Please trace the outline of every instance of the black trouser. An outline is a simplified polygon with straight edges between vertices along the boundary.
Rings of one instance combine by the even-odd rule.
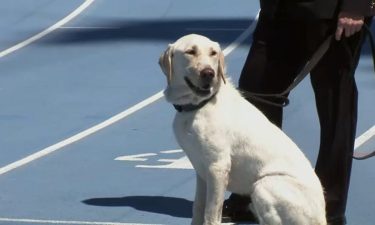
[[[359,32],[349,38],[344,38],[340,41],[333,41],[329,49],[322,59],[310,73],[312,85],[315,95],[316,103],[321,129],[321,138],[319,154],[315,170],[321,181],[326,194],[327,210],[327,217],[344,216],[349,186],[357,118],[357,90],[354,77],[354,72],[357,66],[364,37],[363,32]],[[336,22],[330,20],[308,21],[281,19],[268,20],[261,15],[253,37],[253,43],[241,74],[239,85],[240,89],[261,93],[281,93],[290,85],[307,60],[328,35],[335,32]],[[280,127],[282,126],[282,108],[249,99],[255,105],[274,123]]]

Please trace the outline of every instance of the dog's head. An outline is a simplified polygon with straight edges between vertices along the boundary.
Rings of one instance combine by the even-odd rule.
[[[202,101],[209,98],[217,92],[222,82],[225,83],[225,75],[224,56],[218,43],[212,41],[206,37],[194,34],[190,34],[182,37],[174,43],[169,45],[165,52],[160,56],[159,63],[163,72],[167,76],[168,86],[165,91],[165,95],[168,101],[174,104],[198,104]]]

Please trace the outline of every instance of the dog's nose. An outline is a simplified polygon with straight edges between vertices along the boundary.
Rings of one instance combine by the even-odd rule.
[[[204,68],[204,69],[200,71],[200,75],[203,79],[210,80],[213,78],[214,78],[215,74],[215,71],[211,68]]]

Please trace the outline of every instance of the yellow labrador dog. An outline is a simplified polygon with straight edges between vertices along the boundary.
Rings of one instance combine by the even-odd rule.
[[[214,225],[221,224],[222,206],[226,190],[251,197],[252,201],[250,208],[255,214],[262,225],[325,225],[325,203],[321,184],[308,160],[292,140],[277,127],[272,124],[258,109],[245,100],[232,84],[225,78],[224,57],[219,44],[203,36],[192,34],[179,39],[174,43],[169,45],[166,51],[161,55],[159,63],[168,80],[168,85],[165,91],[166,100],[173,104],[177,110],[173,125],[176,138],[188,157],[196,171],[196,193],[193,208],[192,225]]]

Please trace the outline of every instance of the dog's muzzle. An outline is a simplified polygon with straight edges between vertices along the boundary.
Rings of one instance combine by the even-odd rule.
[[[212,86],[215,75],[215,71],[213,69],[209,68],[205,68],[199,72],[199,84],[194,84],[188,77],[184,77],[185,82],[186,82],[189,87],[195,94],[199,96],[204,97],[210,94],[212,90]]]
[[[199,96],[204,97],[210,94],[211,92],[211,88],[201,88],[195,85],[190,81],[188,77],[184,77],[185,81],[189,87],[195,94]]]

